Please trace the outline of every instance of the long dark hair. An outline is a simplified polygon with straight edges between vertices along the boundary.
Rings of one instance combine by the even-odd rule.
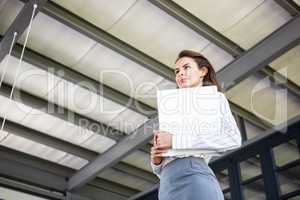
[[[218,82],[216,77],[216,73],[210,62],[209,63],[208,59],[201,54],[197,52],[190,50],[184,50],[179,53],[178,57],[175,62],[176,63],[180,58],[184,57],[188,57],[193,59],[197,64],[199,69],[203,68],[201,67],[206,67],[208,70],[207,74],[204,76],[203,81],[203,86],[216,85],[219,92],[223,92],[223,90]]]

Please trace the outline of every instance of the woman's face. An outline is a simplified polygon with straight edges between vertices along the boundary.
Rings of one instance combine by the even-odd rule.
[[[203,68],[199,69],[197,64],[192,58],[188,57],[182,57],[175,63],[176,65],[175,72],[176,78],[176,82],[179,88],[183,88],[192,87],[202,86],[202,83],[204,75],[207,73],[207,68],[205,67],[201,67]]]

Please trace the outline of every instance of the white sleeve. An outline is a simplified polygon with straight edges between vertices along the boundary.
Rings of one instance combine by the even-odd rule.
[[[158,176],[159,179],[160,177],[161,172],[162,168],[162,165],[163,161],[158,165],[156,165],[151,162],[150,161],[152,169],[154,174]]]
[[[241,146],[241,141],[242,141],[239,129],[233,116],[230,109],[229,103],[227,99],[223,93],[220,93],[221,103],[221,110],[224,114],[222,119],[223,125],[224,130],[223,130],[222,134],[217,135],[213,134],[212,136],[200,134],[179,134],[173,135],[172,140],[172,149],[191,149],[208,150],[212,150],[218,152],[223,152],[232,149],[237,148]]]

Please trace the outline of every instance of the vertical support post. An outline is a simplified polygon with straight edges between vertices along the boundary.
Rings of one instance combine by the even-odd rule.
[[[295,133],[296,137],[296,139],[295,137],[297,145],[299,154],[300,154],[300,127],[299,125],[296,129],[296,135]]]
[[[244,200],[244,195],[242,190],[241,179],[241,172],[240,167],[238,161],[234,160],[233,160],[228,169],[229,181],[230,186],[231,198],[233,200]]]
[[[262,171],[264,183],[265,191],[267,200],[280,200],[281,193],[279,185],[278,176],[276,170],[276,166],[272,149],[270,146],[265,147],[267,148],[263,148],[262,152],[260,154],[260,158]]]
[[[244,118],[243,118],[239,115],[238,114],[234,114],[235,118],[241,134],[242,140],[243,142],[247,140],[248,140],[246,129],[245,124]]]

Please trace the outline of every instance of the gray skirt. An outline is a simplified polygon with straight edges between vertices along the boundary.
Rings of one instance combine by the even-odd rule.
[[[214,173],[202,158],[192,157],[187,157],[183,158],[179,158],[167,164],[163,169],[161,173],[159,190],[158,194],[159,200],[224,200],[223,194],[217,179]]]

